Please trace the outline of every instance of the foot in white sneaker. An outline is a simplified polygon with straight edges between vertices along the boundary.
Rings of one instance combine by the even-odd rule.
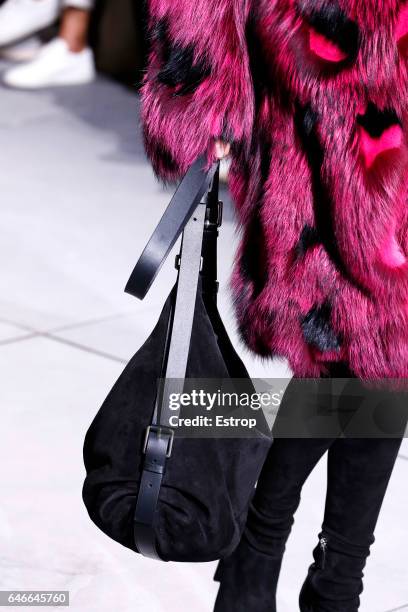
[[[52,24],[58,18],[60,7],[60,0],[6,0],[0,8],[0,46],[7,46],[24,38]]]
[[[35,59],[29,63],[7,70],[3,76],[3,80],[6,85],[13,88],[30,89],[59,86],[84,84],[92,81],[95,77],[95,69],[92,49],[87,48],[78,53],[71,52],[66,42],[62,38],[57,38],[43,47]]]

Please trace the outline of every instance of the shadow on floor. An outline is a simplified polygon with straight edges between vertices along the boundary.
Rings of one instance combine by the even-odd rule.
[[[104,77],[99,77],[94,83],[75,87],[56,88],[52,90],[55,103],[84,122],[92,126],[98,130],[113,133],[117,139],[117,150],[106,157],[108,161],[122,163],[136,162],[145,163],[145,156],[139,118],[139,111],[140,103],[137,91],[123,86]]]

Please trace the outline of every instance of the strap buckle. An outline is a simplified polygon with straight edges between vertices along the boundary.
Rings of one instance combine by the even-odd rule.
[[[223,203],[222,201],[218,201],[218,212],[217,227],[221,227],[222,223],[223,223]]]
[[[218,200],[216,210],[214,207],[208,206],[206,211],[205,222],[205,226],[208,230],[208,228],[217,228],[221,227],[223,220],[223,202]]]
[[[167,427],[156,425],[149,425],[146,430],[144,442],[143,447],[143,454],[146,454],[146,452],[150,435],[155,435],[158,437],[164,437],[168,436],[168,441],[166,453],[166,458],[170,457],[172,452],[174,440],[174,430]]]

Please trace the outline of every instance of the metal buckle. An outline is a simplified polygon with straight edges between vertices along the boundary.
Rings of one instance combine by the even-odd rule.
[[[169,428],[155,425],[149,425],[146,430],[146,432],[143,447],[143,454],[147,453],[146,452],[150,433],[156,433],[160,437],[164,437],[163,434],[167,435],[169,436],[167,449],[166,454],[166,458],[170,457],[172,452],[174,440],[174,430]]]
[[[218,203],[218,212],[217,227],[221,227],[223,220],[223,203],[224,202],[220,201]]]
[[[223,203],[222,201],[218,201],[217,206],[217,218],[213,220],[211,220],[211,214],[212,210],[211,207],[207,207],[205,219],[205,227],[208,228],[214,227],[218,228],[221,227],[223,220]]]

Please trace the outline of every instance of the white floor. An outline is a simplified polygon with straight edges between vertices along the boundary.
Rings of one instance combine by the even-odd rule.
[[[0,589],[65,589],[71,591],[71,606],[74,611],[99,612],[146,610],[156,612],[184,609],[210,612],[218,586],[211,580],[215,565],[162,564],[143,559],[111,542],[90,523],[80,497],[84,473],[81,454],[84,433],[126,360],[136,351],[153,325],[164,298],[175,278],[171,257],[148,298],[142,304],[123,293],[125,281],[170,196],[156,184],[144,157],[138,127],[138,100],[134,94],[101,79],[95,85],[30,94],[0,89],[0,262],[0,400],[3,435],[0,450]],[[362,612],[408,611],[407,528],[408,490],[408,445],[404,443],[402,454],[397,463],[378,528],[377,541],[369,561]],[[285,561],[279,592],[279,612],[295,612],[298,591],[311,557],[322,516],[326,472],[322,462],[307,483]],[[232,258],[231,242],[235,242],[231,210],[222,230],[220,265],[221,308],[232,334],[233,326],[227,284]],[[243,355],[252,374],[278,375],[286,369],[283,364],[272,364],[266,369]]]

